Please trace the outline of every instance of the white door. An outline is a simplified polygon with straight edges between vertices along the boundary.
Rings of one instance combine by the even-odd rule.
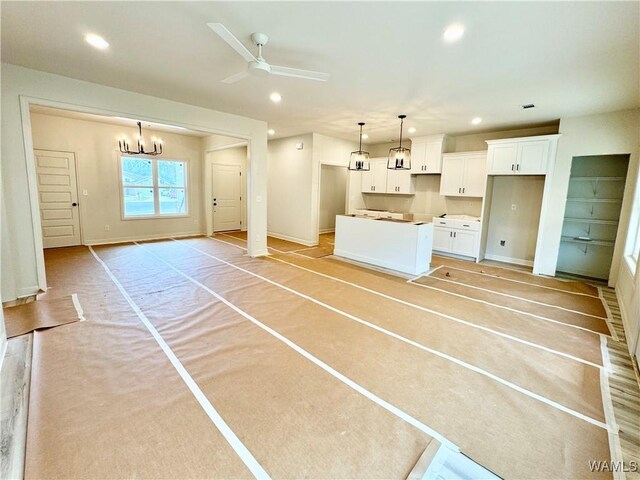
[[[462,192],[465,167],[466,161],[465,157],[455,157],[446,157],[443,162],[440,191],[440,195],[447,196],[459,196],[464,195]]]
[[[81,244],[75,157],[73,153],[38,150],[34,150],[42,231],[44,248],[73,246]]]
[[[546,140],[538,141],[524,142],[518,145],[518,154],[517,173],[524,174],[546,174],[548,153],[550,142]]]
[[[469,232],[458,230],[454,231],[453,245],[452,252],[460,255],[471,256],[476,256],[475,251],[476,239],[477,235],[476,232]]]
[[[516,174],[515,170],[518,156],[518,143],[507,143],[505,144],[489,145],[489,174]]]
[[[242,225],[241,196],[241,171],[239,165],[230,165],[212,164],[213,191],[213,228],[214,232],[219,231],[240,230]]]
[[[433,250],[445,252],[451,252],[452,236],[452,231],[449,229],[437,227],[434,227],[433,246],[432,245]]]

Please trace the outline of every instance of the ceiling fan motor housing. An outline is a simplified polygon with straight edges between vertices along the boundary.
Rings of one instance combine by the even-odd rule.
[[[265,62],[257,61],[252,61],[248,63],[248,70],[252,75],[261,76],[268,76],[271,72],[271,68],[269,64]]]

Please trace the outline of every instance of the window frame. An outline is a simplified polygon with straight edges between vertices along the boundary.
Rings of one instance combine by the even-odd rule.
[[[121,221],[169,219],[174,218],[187,218],[191,217],[190,213],[189,180],[189,161],[187,160],[160,158],[144,155],[131,155],[121,154],[118,158],[118,171]],[[151,162],[152,170],[152,177],[153,185],[149,186],[128,186],[124,185],[122,168],[124,159],[129,158],[146,160]],[[125,215],[125,188],[148,188],[153,190],[154,206],[154,214],[150,215]],[[160,213],[160,189],[173,188],[184,189],[185,195],[185,213],[179,214],[174,213],[166,214]],[[184,187],[161,186],[159,180],[158,165],[158,161],[183,163],[185,168],[184,177]]]

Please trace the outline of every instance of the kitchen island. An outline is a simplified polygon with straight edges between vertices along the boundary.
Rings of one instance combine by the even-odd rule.
[[[341,257],[392,270],[412,275],[419,275],[425,273],[429,270],[432,255],[433,223],[416,222],[381,218],[376,219],[352,215],[336,215],[334,256]]]

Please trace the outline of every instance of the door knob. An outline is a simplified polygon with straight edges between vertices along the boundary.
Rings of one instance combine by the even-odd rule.
[[[74,207],[78,206],[78,203],[74,202],[72,204],[73,208]]]
[[[217,203],[212,204],[215,206],[217,206]]]

